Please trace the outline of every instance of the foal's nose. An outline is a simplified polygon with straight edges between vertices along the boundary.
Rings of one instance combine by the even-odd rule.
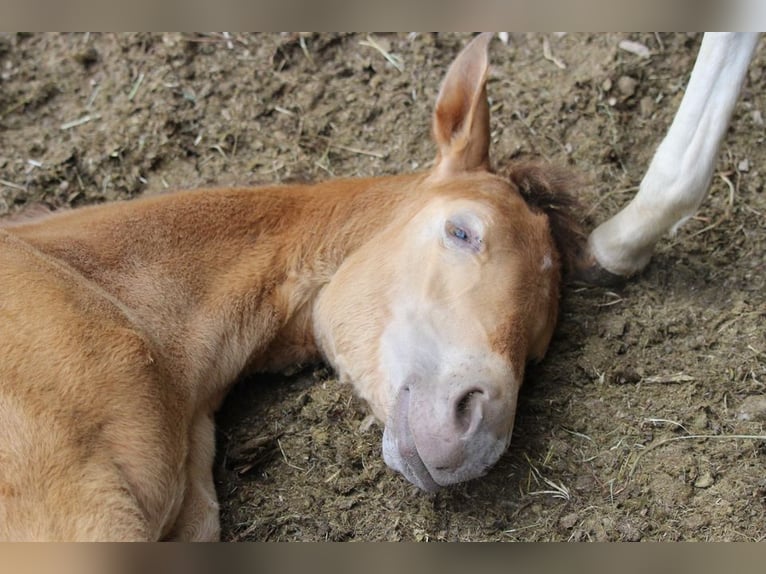
[[[481,476],[498,460],[507,447],[514,418],[516,386],[508,372],[488,371],[489,376],[476,378],[475,374],[456,369],[433,379],[413,377],[398,393],[390,423],[386,425],[388,440],[387,461],[392,468],[401,471],[412,481],[426,490],[432,490],[430,486],[446,486]]]
[[[493,426],[496,408],[492,404],[492,397],[496,397],[489,384],[481,384],[470,383],[439,406],[434,404],[433,418],[429,420],[412,420],[411,424],[421,439],[418,446],[424,463],[432,471],[442,484],[453,482],[450,478],[452,474],[475,464],[478,469],[486,468],[490,461],[484,461],[484,454],[487,450],[487,445],[497,441]]]

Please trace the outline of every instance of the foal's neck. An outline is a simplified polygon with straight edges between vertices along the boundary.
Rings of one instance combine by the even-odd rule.
[[[420,175],[324,182],[316,185],[184,192],[78,210],[17,227],[11,231],[50,255],[68,263],[121,302],[175,372],[183,375],[191,387],[224,390],[246,366],[257,370],[281,368],[289,364],[318,358],[311,327],[311,306],[319,291],[330,279],[345,257],[387,225],[409,199]]]

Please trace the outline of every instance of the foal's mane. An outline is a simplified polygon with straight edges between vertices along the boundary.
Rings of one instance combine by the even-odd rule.
[[[585,247],[587,236],[582,221],[582,207],[575,194],[575,190],[583,185],[583,179],[573,171],[534,160],[519,160],[509,163],[504,169],[498,170],[498,175],[507,179],[517,187],[523,199],[534,212],[543,213],[547,216],[554,241],[560,256],[564,272],[568,276],[573,273]]]

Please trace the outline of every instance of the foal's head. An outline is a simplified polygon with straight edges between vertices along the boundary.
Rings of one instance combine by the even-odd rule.
[[[316,334],[330,361],[350,381],[384,424],[383,453],[387,463],[423,489],[429,490],[481,476],[495,463],[510,442],[518,393],[527,360],[544,356],[556,322],[564,245],[570,225],[557,190],[566,182],[557,174],[535,166],[513,168],[503,177],[489,171],[489,113],[485,90],[488,65],[487,48],[490,36],[481,35],[468,45],[450,67],[437,101],[433,130],[438,149],[435,165],[412,189],[413,200],[383,231],[348,258],[321,295],[315,314]],[[537,206],[527,199],[538,197]]]

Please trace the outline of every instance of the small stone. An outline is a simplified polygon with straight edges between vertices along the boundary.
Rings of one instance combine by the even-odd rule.
[[[640,99],[639,106],[639,110],[642,117],[647,118],[651,116],[655,108],[655,104],[653,98],[646,96]]]
[[[604,92],[608,92],[611,90],[613,83],[612,85],[612,81],[610,78],[606,78],[608,79],[605,79],[601,86]]]
[[[647,46],[639,42],[632,41],[628,40],[623,40],[618,44],[619,48],[635,55],[642,58],[647,58],[651,56],[651,52]]]
[[[710,472],[705,472],[698,477],[694,484],[695,488],[704,489],[708,488],[714,484],[714,478]]]
[[[737,168],[739,172],[743,172],[744,173],[748,172],[750,167],[749,160],[746,158],[739,162]]]
[[[638,81],[636,79],[629,76],[621,76],[617,81],[617,88],[624,98],[628,98],[634,95],[636,91],[638,85]]]

